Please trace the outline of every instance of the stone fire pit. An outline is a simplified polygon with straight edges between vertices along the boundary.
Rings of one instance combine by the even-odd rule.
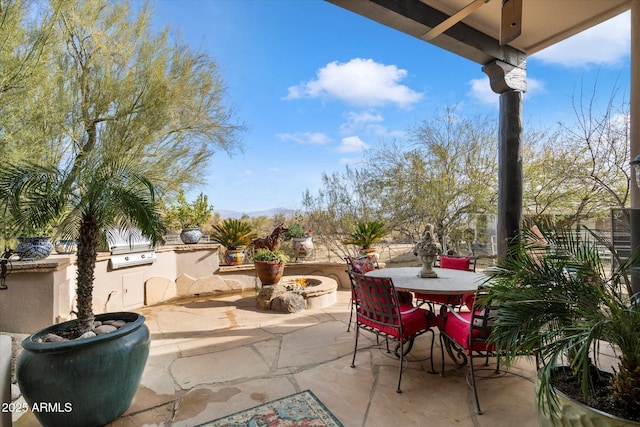
[[[268,285],[263,287],[256,299],[256,304],[258,308],[287,313],[292,313],[301,311],[308,308],[322,308],[332,305],[336,302],[337,294],[337,282],[333,279],[322,276],[304,275],[306,276],[284,276],[277,285]]]

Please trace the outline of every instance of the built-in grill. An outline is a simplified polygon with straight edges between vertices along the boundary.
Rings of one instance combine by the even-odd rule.
[[[121,230],[113,229],[105,231],[107,241],[111,255],[110,263],[112,269],[116,269],[154,263],[157,258],[154,246],[148,238],[142,235],[141,230],[131,229]]]

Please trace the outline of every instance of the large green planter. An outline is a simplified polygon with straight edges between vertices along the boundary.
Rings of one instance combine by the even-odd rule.
[[[22,344],[24,349],[17,363],[17,380],[23,395],[39,422],[44,426],[85,427],[102,426],[114,420],[129,407],[139,385],[149,352],[149,331],[144,323],[145,318],[137,313],[118,312],[98,315],[95,320],[124,320],[130,323],[114,332],[85,339],[55,343],[41,343],[36,341],[46,334],[75,327],[75,320],[48,327],[26,338]]]
[[[568,427],[583,426],[587,427],[591,426],[596,427],[640,427],[640,423],[630,420],[623,419],[598,410],[572,399],[560,391],[555,390],[559,404],[558,413],[552,417],[548,410],[543,411],[538,404],[538,425],[541,427]],[[540,381],[538,376],[535,385],[536,397],[537,395]]]

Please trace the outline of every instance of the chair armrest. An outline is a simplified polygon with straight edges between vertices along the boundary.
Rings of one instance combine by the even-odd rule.
[[[470,325],[470,322],[459,314],[453,305],[446,304],[442,306],[444,308],[459,320],[465,323]]]

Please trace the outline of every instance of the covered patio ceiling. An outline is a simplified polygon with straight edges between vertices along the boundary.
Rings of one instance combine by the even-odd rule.
[[[516,51],[528,56],[609,19],[629,9],[634,0],[326,0],[332,3],[407,34],[423,40],[482,65],[498,59],[514,65],[510,59]],[[501,46],[501,29],[504,42],[519,30],[520,34]]]

